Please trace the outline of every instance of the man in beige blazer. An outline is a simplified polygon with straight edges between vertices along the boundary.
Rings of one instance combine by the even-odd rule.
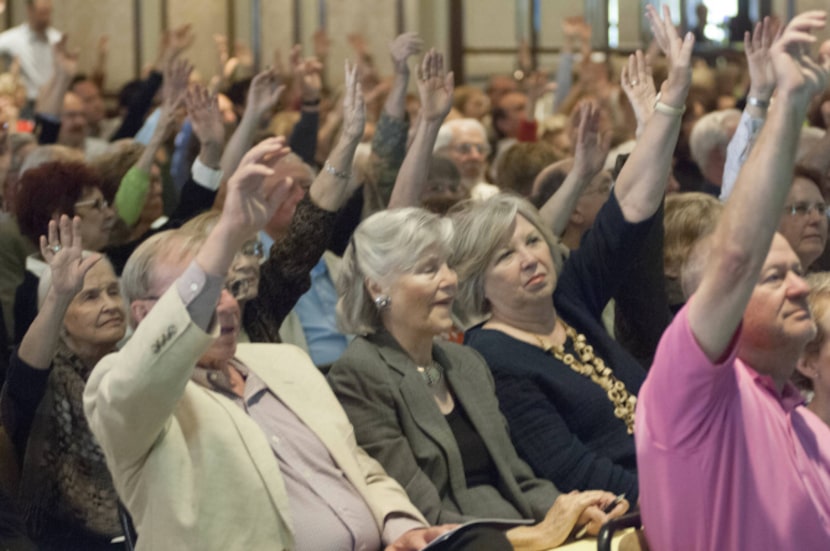
[[[356,445],[351,424],[323,378],[305,353],[292,345],[241,345],[229,371],[202,370],[208,381],[225,376],[231,389],[257,379],[268,389],[263,395],[287,408],[290,423],[327,450],[312,460],[341,475],[342,489],[364,503],[364,516],[354,510],[333,513],[342,520],[354,518],[353,524],[370,524],[376,533],[362,540],[348,523],[337,528],[302,509],[306,501],[296,498],[296,481],[280,468],[284,462],[274,437],[263,432],[269,422],[253,417],[250,403],[235,402],[234,397],[193,381],[194,367],[231,345],[236,350],[236,332],[232,331],[234,298],[221,286],[236,252],[270,217],[293,185],[290,181],[272,182],[270,166],[287,151],[280,138],[263,142],[247,154],[228,184],[228,193],[220,219],[204,243],[197,237],[168,232],[155,236],[136,251],[124,271],[124,290],[144,289],[143,294],[128,296],[137,331],[120,352],[105,357],[95,368],[85,389],[84,406],[91,428],[103,450],[117,490],[131,514],[138,531],[138,549],[295,549],[295,541],[319,541],[318,534],[340,529],[346,546],[368,541],[392,545],[395,550],[418,549],[448,528],[429,528],[402,488]],[[334,510],[329,495],[319,495]]]

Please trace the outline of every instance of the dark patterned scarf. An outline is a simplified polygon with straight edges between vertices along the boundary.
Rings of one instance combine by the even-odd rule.
[[[83,391],[91,369],[61,341],[54,358],[45,393],[34,418],[21,472],[20,499],[27,525],[33,536],[38,537],[60,525],[79,528],[83,531],[102,536],[113,537],[121,534],[117,508],[117,495],[102,452],[91,432],[84,414],[82,401]]]

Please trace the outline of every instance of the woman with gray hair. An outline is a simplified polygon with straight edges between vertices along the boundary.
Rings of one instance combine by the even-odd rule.
[[[117,496],[101,450],[91,432],[83,412],[82,397],[84,386],[96,362],[114,350],[126,331],[126,313],[117,278],[109,261],[98,253],[82,254],[81,218],[63,215],[58,225],[54,220],[48,223],[48,237],[40,237],[40,251],[48,266],[40,281],[40,309],[12,358],[0,401],[3,425],[12,440],[22,465],[19,499],[30,535],[42,549],[112,549],[111,539],[122,534],[117,507]]]
[[[378,212],[359,225],[346,252],[339,287],[338,320],[343,331],[359,335],[329,372],[329,381],[354,426],[358,444],[382,464],[387,472],[399,482],[430,523],[456,523],[478,518],[533,519],[540,524],[509,529],[505,534],[512,545],[524,549],[548,549],[564,542],[576,525],[588,525],[595,533],[608,517],[600,509],[614,500],[613,494],[596,491],[562,495],[550,481],[540,480],[517,455],[509,436],[495,396],[492,377],[481,357],[469,348],[437,338],[453,329],[451,310],[457,287],[457,276],[447,263],[452,228],[450,221],[422,209],[406,208]],[[611,515],[622,514],[628,504],[620,504]]]
[[[508,422],[516,449],[537,475],[553,482],[564,491],[598,488],[625,495],[634,502],[638,497],[634,427],[635,398],[645,378],[645,370],[603,327],[601,314],[608,301],[619,292],[621,285],[643,251],[645,239],[659,218],[690,79],[691,42],[680,39],[666,14],[661,18],[651,8],[648,13],[657,41],[669,59],[669,75],[641,135],[593,225],[563,265],[554,238],[534,208],[523,199],[500,195],[479,203],[471,203],[453,216],[456,223],[452,262],[460,278],[459,305],[467,317],[486,321],[467,332],[465,342],[481,353],[494,375],[499,403]],[[630,57],[623,84],[628,87],[652,77],[640,51]]]

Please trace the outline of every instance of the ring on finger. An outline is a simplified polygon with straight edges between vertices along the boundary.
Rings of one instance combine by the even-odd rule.
[[[638,84],[638,80],[631,80],[630,83],[632,85],[636,85]]]
[[[49,247],[50,249],[53,253],[57,253],[62,249],[62,245],[60,244],[54,244]]]

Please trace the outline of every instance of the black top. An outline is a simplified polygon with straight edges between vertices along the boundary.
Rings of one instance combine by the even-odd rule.
[[[445,416],[454,436],[459,448],[468,487],[472,487],[482,485],[497,486],[498,474],[494,463],[482,439],[475,429],[466,412],[460,404],[456,404],[453,410]]]
[[[500,331],[476,327],[467,332],[465,341],[483,355],[494,376],[499,404],[510,426],[512,439],[521,457],[527,461],[538,476],[552,481],[562,491],[600,489],[625,494],[629,501],[636,501],[638,492],[634,438],[628,434],[625,423],[614,415],[614,406],[600,386],[587,377],[576,372],[539,347],[514,338]],[[577,251],[572,252],[559,277],[553,299],[559,317],[584,336],[595,352],[624,384],[630,393],[636,395],[647,373],[628,352],[607,333],[600,317],[609,299],[617,293],[622,282],[620,275],[637,255],[646,235],[654,221],[654,217],[637,224],[626,223],[613,192]]]

